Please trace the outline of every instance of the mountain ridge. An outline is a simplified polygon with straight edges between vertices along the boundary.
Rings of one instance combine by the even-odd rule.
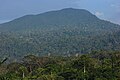
[[[88,11],[83,9],[75,9],[71,8],[67,8],[65,9],[58,10],[54,11],[51,11],[35,15],[28,15],[18,18],[6,23],[0,24],[0,28],[2,28],[4,29],[0,29],[3,31],[8,29],[12,27],[18,28],[19,29],[17,30],[20,30],[19,28],[21,27],[23,27],[23,29],[28,27],[28,26],[32,27],[36,27],[37,25],[37,27],[44,26],[47,24],[47,25],[56,26],[63,25],[65,26],[70,24],[70,25],[85,24],[96,22],[98,21],[99,22],[104,20],[101,20],[94,15]],[[12,29],[14,30],[14,28],[10,29],[12,30]],[[16,31],[17,29],[15,29]],[[5,30],[4,28],[5,27]]]
[[[0,25],[0,56],[9,56],[12,58],[18,58],[28,54],[35,54],[40,56],[42,55],[46,55],[50,53],[56,55],[66,55],[70,54],[73,55],[77,53],[79,54],[88,53],[94,50],[120,50],[120,35],[119,37],[120,30],[120,26],[116,24],[114,24],[108,21],[102,20],[98,18],[94,15],[88,11],[79,9],[74,9],[69,8],[60,10],[54,11],[52,11],[36,15],[29,15],[18,18],[10,22],[6,23]]]

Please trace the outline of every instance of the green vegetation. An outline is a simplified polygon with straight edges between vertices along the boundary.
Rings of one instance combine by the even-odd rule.
[[[120,25],[114,24],[110,22],[102,20],[101,20],[94,15],[92,14],[88,11],[81,9],[75,9],[67,8],[69,9],[64,9],[56,11],[52,11],[44,13],[37,15],[28,15],[3,24],[0,24],[0,60],[0,80],[120,80],[120,29]],[[9,57],[4,59],[3,60],[4,57]]]
[[[0,57],[8,57],[12,59],[11,61],[13,61],[13,59],[17,59],[18,61],[22,57],[26,55],[32,54],[36,55],[41,56],[49,54],[54,55],[61,55],[65,56],[83,53],[89,53],[94,50],[109,50],[113,51],[120,50],[120,26],[116,24],[111,23],[107,21],[101,20],[94,15],[89,12],[89,11],[81,9],[77,9],[67,8],[68,9],[64,9],[56,11],[52,11],[44,13],[37,15],[28,15],[3,24],[0,24]]]
[[[63,55],[61,56],[75,55],[76,53],[80,54],[89,53],[94,50],[98,50],[113,51],[120,50],[120,32],[114,32],[102,34],[102,33],[97,34],[93,32],[85,32],[78,29],[74,30],[75,29],[68,29],[60,30],[60,29],[57,31],[53,31],[53,30],[46,32],[41,32],[41,30],[35,31],[28,31],[21,33],[13,33],[15,32],[7,33],[0,33],[0,57],[8,57],[12,59],[13,62],[13,59],[17,59],[18,60],[22,58],[23,56],[31,54],[40,56],[44,56],[49,54],[54,55]]]
[[[7,64],[2,64],[0,67],[0,80],[119,80],[120,78],[120,52],[113,52],[99,51],[95,51],[89,54],[72,56],[71,57],[53,56],[43,57],[39,57],[32,55],[25,56],[20,62],[14,62]]]

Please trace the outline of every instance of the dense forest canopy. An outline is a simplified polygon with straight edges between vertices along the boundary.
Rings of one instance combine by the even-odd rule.
[[[108,51],[110,52],[104,51],[94,51],[89,54],[72,56],[71,57],[55,56],[48,56],[40,57],[32,55],[30,55],[24,56],[24,57],[21,61],[17,62],[14,62],[7,64],[2,63],[0,66],[0,80],[119,80],[120,78],[120,52],[118,51]],[[3,59],[3,61],[7,60],[8,59]]]

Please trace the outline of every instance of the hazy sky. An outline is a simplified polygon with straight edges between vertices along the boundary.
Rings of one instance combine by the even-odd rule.
[[[111,21],[117,23],[119,23],[120,25],[120,0],[0,0],[0,23],[1,23],[12,20],[19,17],[30,14],[37,14],[48,11],[54,10],[58,10],[64,8],[73,8],[84,9],[88,10],[99,17],[99,18]]]

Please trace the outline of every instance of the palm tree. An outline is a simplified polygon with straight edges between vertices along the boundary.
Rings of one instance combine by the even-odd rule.
[[[27,73],[27,68],[23,66],[22,65],[19,69],[19,70],[22,74],[22,78],[24,79],[25,77],[25,73]]]

